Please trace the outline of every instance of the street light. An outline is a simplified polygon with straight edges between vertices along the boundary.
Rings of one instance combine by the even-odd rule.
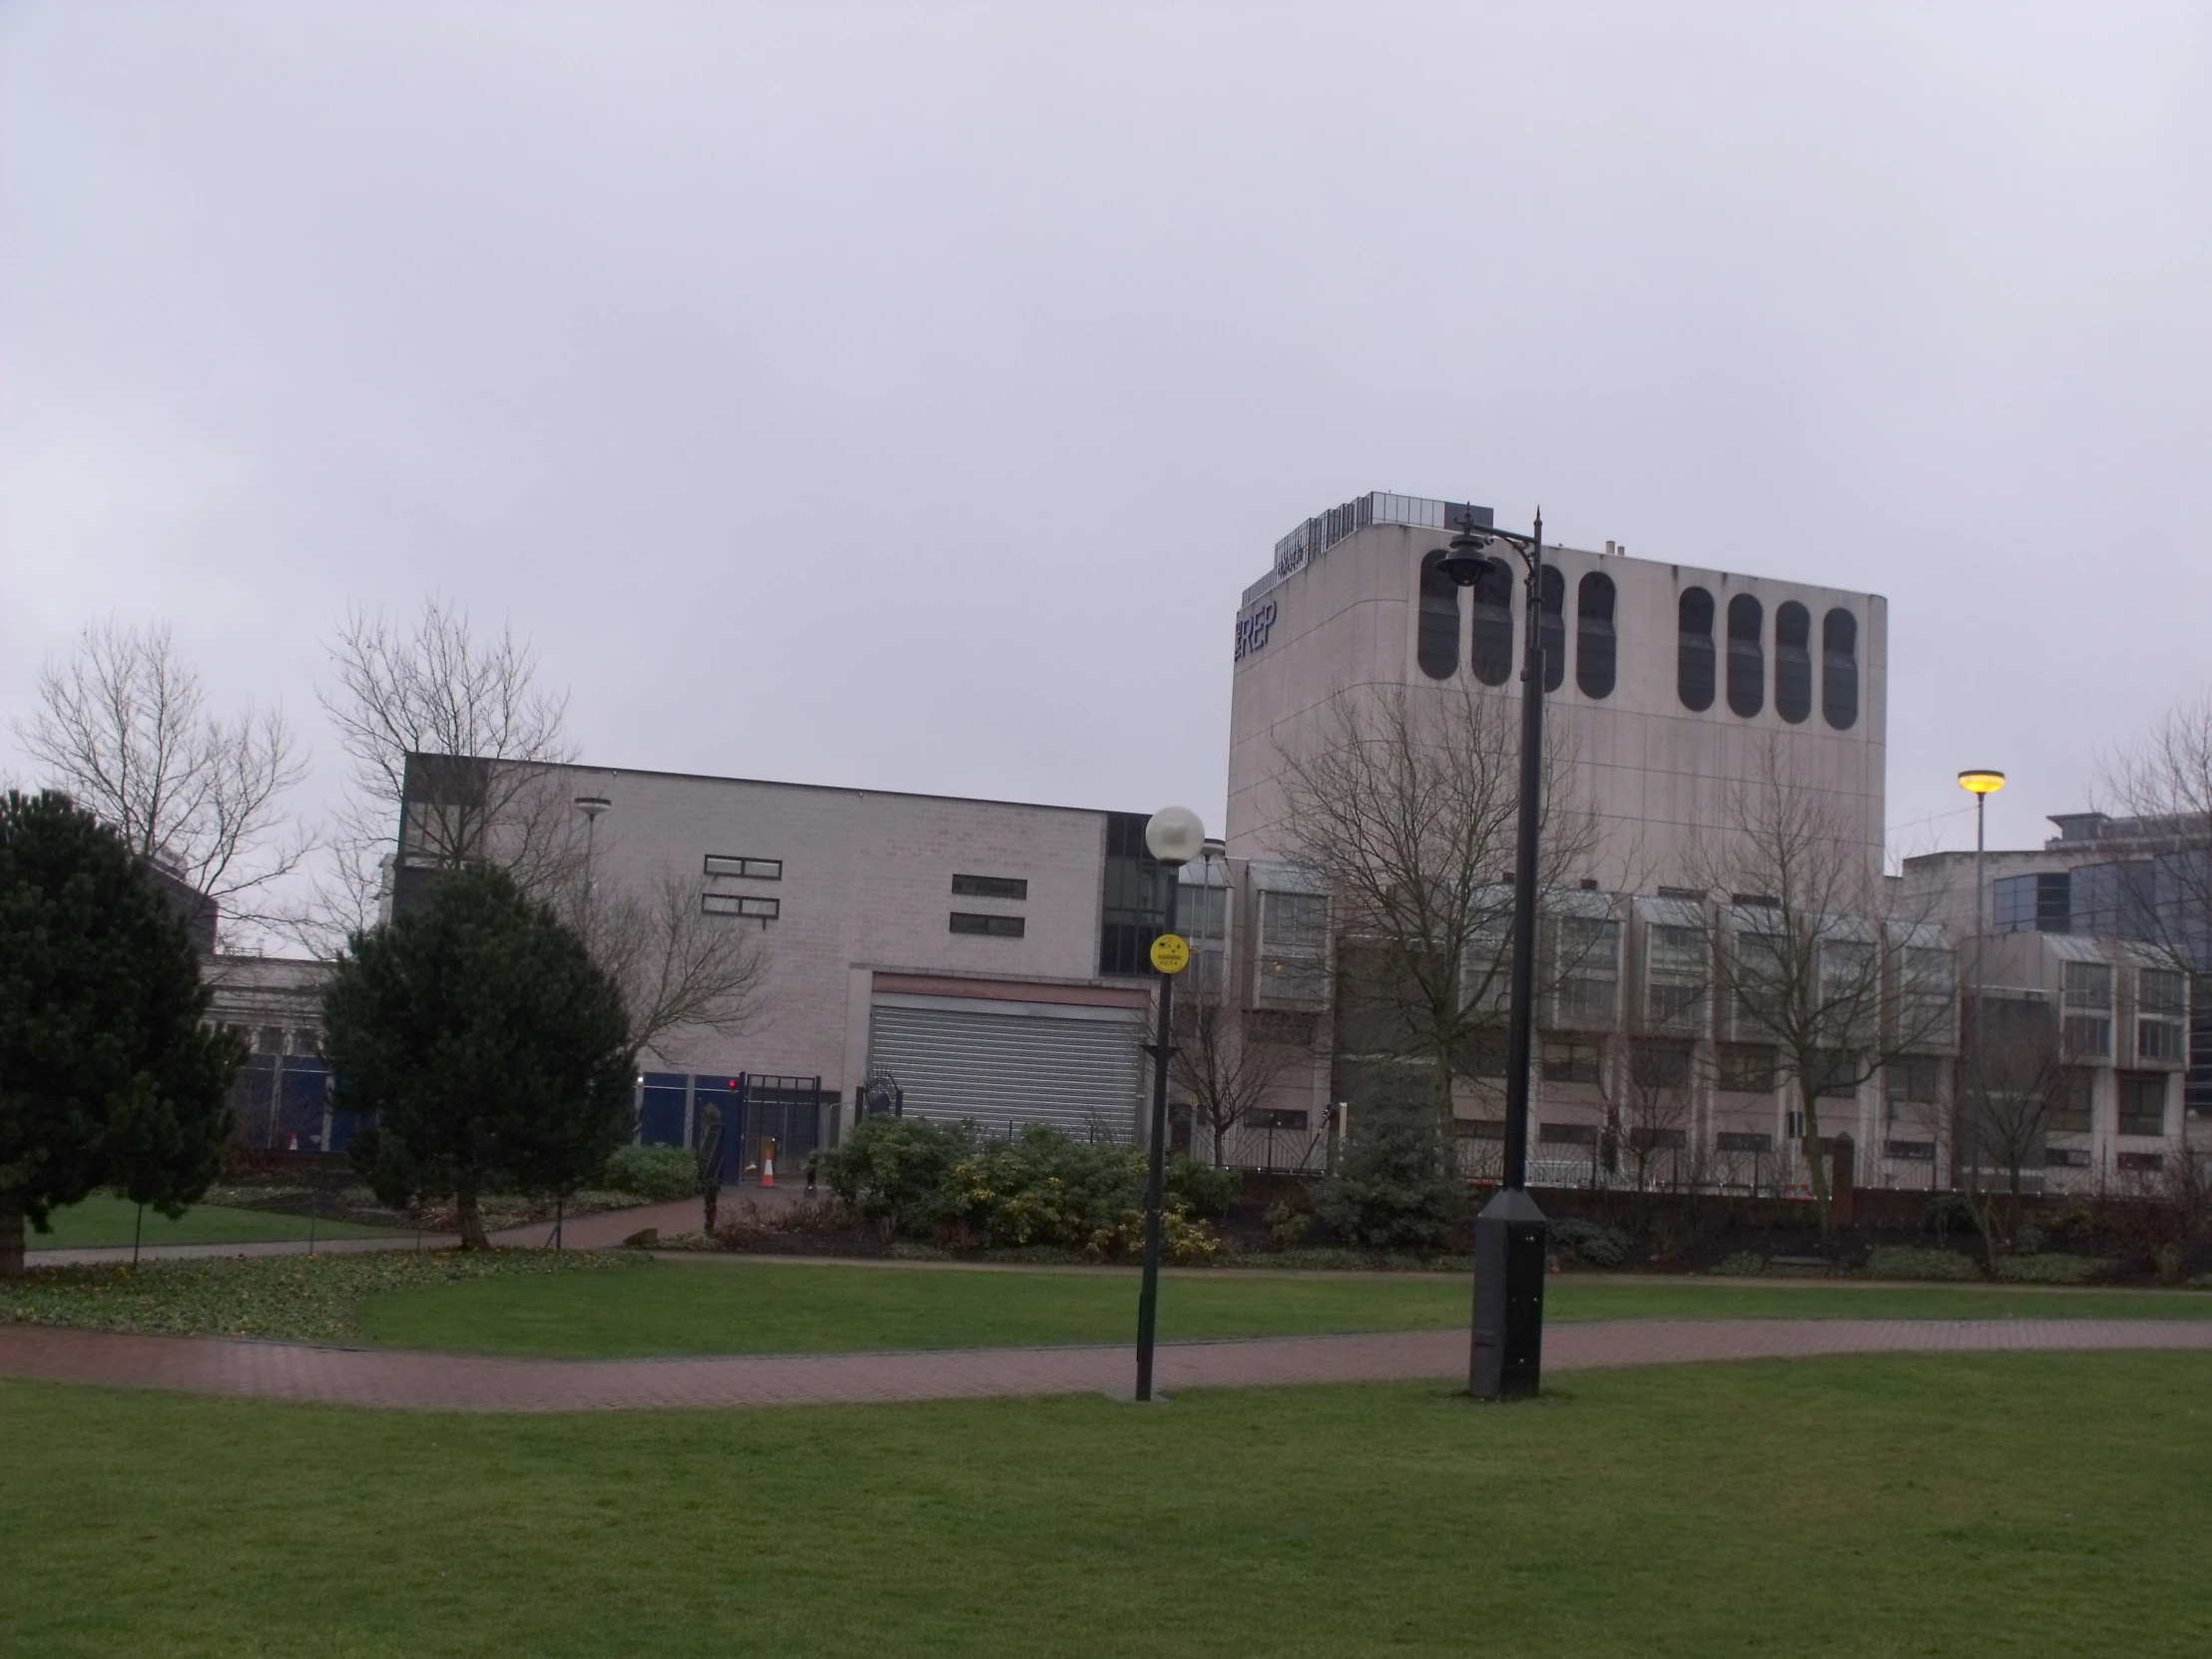
[[[1978,1016],[1983,974],[1984,897],[1983,864],[1985,848],[1985,807],[1987,797],[2004,787],[2005,776],[2001,771],[1973,769],[1957,773],[1958,786],[1973,795],[1976,805],[1976,841],[1974,867],[1975,913],[1973,966],[1973,1008]],[[1975,1022],[1976,1059],[1979,1055],[1978,1017]]]
[[[585,795],[574,798],[574,807],[587,818],[587,851],[584,869],[584,888],[583,903],[584,919],[588,930],[591,907],[593,860],[595,846],[596,823],[599,817],[611,808],[611,799],[601,796]]]
[[[1181,865],[1210,851],[1199,816],[1185,808],[1168,807],[1155,814],[1146,824],[1145,844],[1153,859],[1168,871],[1165,929],[1153,942],[1149,958],[1161,975],[1156,1042],[1151,1049],[1155,1063],[1145,1220],[1145,1235],[1138,1326],[1135,1398],[1142,1403],[1152,1399],[1158,1280],[1162,1249],[1168,1074],[1172,1052],[1172,996],[1174,977],[1189,961],[1188,945],[1176,932]]]
[[[1538,509],[1530,536],[1475,525],[1472,513],[1464,513],[1447,549],[1437,550],[1436,568],[1457,586],[1473,587],[1494,563],[1489,550],[1502,545],[1519,555],[1525,568],[1523,699],[1511,957],[1504,1163],[1501,1185],[1474,1223],[1475,1288],[1468,1388],[1479,1399],[1533,1396],[1539,1387],[1547,1221],[1526,1189],[1539,837],[1544,653],[1541,634],[1542,520]]]

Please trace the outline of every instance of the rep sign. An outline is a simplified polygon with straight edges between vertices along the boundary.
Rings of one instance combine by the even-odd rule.
[[[1250,612],[1238,618],[1236,626],[1235,660],[1241,661],[1249,654],[1256,653],[1266,645],[1276,616],[1276,603],[1270,600],[1256,605]]]

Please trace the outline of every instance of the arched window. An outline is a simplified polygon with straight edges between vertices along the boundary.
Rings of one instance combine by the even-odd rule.
[[[1482,684],[1496,686],[1505,683],[1511,676],[1514,651],[1511,571],[1504,560],[1492,558],[1471,590],[1472,630],[1472,670]]]
[[[1544,689],[1547,694],[1558,690],[1564,679],[1566,655],[1564,616],[1565,583],[1563,575],[1555,566],[1545,565],[1541,573],[1541,591],[1539,637],[1544,659]]]
[[[1710,709],[1716,696],[1716,656],[1713,635],[1715,604],[1710,592],[1695,586],[1683,590],[1678,601],[1678,695],[1683,706],[1696,713]]]
[[[1444,555],[1440,549],[1426,555],[1420,566],[1416,657],[1420,670],[1431,679],[1449,679],[1458,670],[1460,618],[1459,589],[1437,566]]]
[[[1778,715],[1791,724],[1803,723],[1812,712],[1813,668],[1810,647],[1810,612],[1796,601],[1786,601],[1777,608],[1775,619],[1775,702]]]
[[[1825,614],[1823,632],[1823,717],[1836,730],[1848,730],[1856,724],[1859,711],[1859,686],[1856,653],[1857,618],[1849,611],[1838,607]]]
[[[1764,617],[1762,604],[1750,594],[1740,593],[1732,598],[1727,613],[1728,654],[1727,661],[1727,698],[1730,709],[1740,717],[1751,718],[1761,713],[1764,705],[1765,662],[1762,634]]]
[[[1608,697],[1614,688],[1616,673],[1616,639],[1614,627],[1615,587],[1609,576],[1594,571],[1583,576],[1577,590],[1576,684],[1583,695],[1596,700]]]

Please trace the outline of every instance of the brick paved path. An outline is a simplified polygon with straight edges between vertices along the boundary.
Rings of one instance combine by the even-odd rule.
[[[1128,1395],[1133,1363],[1127,1346],[578,1362],[500,1359],[0,1325],[0,1376],[151,1387],[320,1403],[444,1410],[529,1411],[753,1406],[1099,1392]],[[1545,1333],[1548,1374],[1655,1364],[1879,1353],[2212,1349],[2212,1322],[2175,1320],[1826,1321],[1567,1322]],[[1467,1333],[1444,1331],[1162,1345],[1157,1366],[1160,1389],[1462,1378],[1467,1364]]]

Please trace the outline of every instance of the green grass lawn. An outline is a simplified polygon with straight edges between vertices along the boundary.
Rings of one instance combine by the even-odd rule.
[[[624,1272],[497,1277],[405,1288],[366,1297],[356,1311],[357,1330],[366,1341],[395,1347],[580,1358],[1106,1343],[1132,1339],[1137,1276],[789,1265],[754,1260],[700,1263],[651,1262]],[[1555,1319],[1845,1317],[1966,1318],[2146,1316],[2212,1318],[2212,1294],[1959,1287],[1844,1287],[1819,1282],[1749,1286],[1667,1280],[1597,1283],[1562,1275],[1547,1287],[1547,1313]],[[1374,1275],[1363,1278],[1223,1273],[1169,1275],[1162,1281],[1160,1327],[1163,1340],[1454,1327],[1470,1321],[1471,1282],[1456,1276]]]
[[[1576,1376],[1541,1403],[1481,1408],[1420,1385],[1193,1392],[1151,1409],[1084,1398],[713,1413],[426,1417],[0,1382],[0,1647],[48,1655],[538,1657],[712,1654],[1209,1659],[1216,1655],[1767,1656],[2121,1654],[2156,1659],[2212,1652],[2202,1548],[2212,1523],[2212,1368],[2200,1355],[2000,1355],[1725,1365]]]
[[[309,1236],[309,1217],[202,1204],[174,1221],[149,1208],[144,1215],[142,1246],[253,1243],[303,1240]],[[110,1194],[97,1194],[79,1204],[54,1212],[50,1234],[28,1233],[28,1250],[130,1247],[139,1207]],[[391,1230],[325,1218],[315,1222],[315,1235],[324,1238],[349,1238],[388,1235]]]

